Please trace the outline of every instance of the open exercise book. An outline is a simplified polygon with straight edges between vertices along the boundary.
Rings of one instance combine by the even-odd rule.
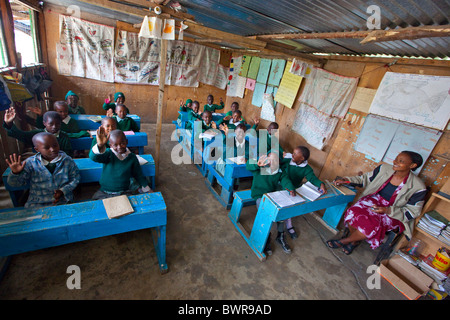
[[[120,196],[104,199],[102,200],[107,214],[110,219],[120,217],[134,212],[134,211],[128,198],[125,194]]]
[[[291,197],[289,191],[285,190],[268,193],[267,195],[281,207],[285,207],[297,204],[305,201],[305,198],[311,201],[315,200],[322,195],[318,188],[309,182],[307,182],[300,187],[296,189],[296,195]]]

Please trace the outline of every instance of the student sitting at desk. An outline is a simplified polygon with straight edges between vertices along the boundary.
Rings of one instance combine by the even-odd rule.
[[[422,166],[423,160],[420,154],[410,151],[403,151],[393,160],[393,165],[383,164],[377,167],[373,171],[359,176],[347,177],[335,181],[336,185],[351,183],[360,184],[364,189],[357,202],[346,211],[344,221],[349,230],[349,234],[340,239],[327,240],[327,246],[334,249],[341,248],[346,255],[351,254],[362,240],[366,240],[373,250],[378,247],[388,231],[395,230],[411,238],[415,219],[420,215],[427,191],[425,186],[421,179],[411,172]]]
[[[78,126],[77,121],[70,117],[69,112],[69,108],[66,101],[56,101],[53,106],[54,110],[60,115],[62,120],[61,125],[61,130],[67,133],[70,138],[77,138],[86,136],[90,136],[89,132],[80,130]],[[40,108],[36,107],[34,108],[30,108],[31,111],[37,114],[36,123],[36,127],[41,129],[45,128],[43,121],[42,112]]]
[[[240,110],[237,110],[233,112],[232,116],[227,116],[217,121],[217,124],[222,131],[222,127],[225,125],[230,129],[235,129],[237,125],[241,123],[243,124],[245,123],[242,118],[242,114]]]
[[[313,170],[308,163],[308,160],[310,156],[310,152],[308,148],[303,146],[299,146],[294,149],[293,154],[285,154],[281,164],[282,169],[287,172],[288,176],[293,184],[295,188],[299,188],[303,183],[304,178],[318,188],[324,194],[328,193],[322,181],[317,178]],[[292,224],[291,218],[286,220],[286,228],[291,238],[294,239],[298,237],[298,236]]]
[[[189,112],[192,110],[192,106],[193,102],[191,99],[187,99],[185,103],[182,102],[184,101],[180,101],[180,106],[179,111],[184,112]],[[177,118],[177,122],[181,127],[181,114],[179,114]]]
[[[201,120],[202,118],[202,114],[199,110],[199,103],[198,101],[194,101],[192,104],[192,109],[188,111],[188,121],[186,124],[186,129],[192,129],[192,126],[190,121]]]
[[[272,139],[274,144],[275,149],[274,151],[278,153],[280,156],[280,161],[282,161],[283,150],[280,143],[279,144],[279,140],[277,137],[276,133],[279,129],[279,124],[275,122],[271,122],[267,128],[267,133],[266,137],[267,145],[267,152],[273,151],[272,150]],[[259,136],[260,140],[261,142],[261,136],[260,138]]]
[[[106,111],[108,116],[111,116],[111,114],[107,112],[109,111],[114,113],[117,104],[124,104],[125,100],[125,97],[123,93],[121,92],[116,92],[114,95],[114,101],[112,101],[112,98],[111,94],[109,94],[107,99],[105,99],[105,102],[102,107]],[[129,111],[127,107],[127,114],[129,114]]]
[[[286,171],[281,171],[279,164],[279,155],[275,152],[271,152],[268,156],[262,155],[255,165],[255,159],[248,160],[246,164],[246,169],[252,172],[253,178],[251,189],[251,197],[256,200],[256,206],[258,210],[262,198],[264,194],[281,190],[288,190],[291,195],[295,197],[295,188],[288,176]],[[278,232],[276,240],[280,245],[285,253],[291,253],[291,249],[286,241],[284,230],[284,225],[283,221],[277,222],[277,230]],[[270,235],[267,241],[265,250],[269,256],[271,254],[270,241]]]
[[[117,123],[117,129],[124,131],[128,131],[139,132],[139,128],[136,122],[132,118],[128,117],[127,116],[128,112],[126,111],[128,110],[126,106],[122,104],[117,104],[116,108],[115,109],[116,116],[112,116],[116,119]]]
[[[129,151],[127,147],[127,140],[125,134],[120,130],[112,130],[108,136],[102,126],[97,131],[97,144],[91,150],[89,156],[92,160],[103,164],[102,174],[100,180],[100,189],[93,196],[93,200],[108,198],[124,194],[131,194],[134,192],[130,188],[130,184],[131,178],[135,178],[141,187],[140,192],[150,192],[151,190],[145,177],[142,172],[139,162],[135,154]],[[109,139],[110,148],[106,148]]]
[[[79,99],[78,95],[76,95],[72,90],[68,91],[65,97],[65,99],[68,105],[69,110],[69,114],[86,114],[85,109],[81,106],[78,105]]]
[[[103,117],[101,121],[101,127],[103,127],[106,135],[108,136],[110,133],[112,131],[117,129],[117,122],[115,118],[111,117]],[[91,146],[91,150],[97,143],[97,138],[94,134]],[[106,143],[106,147],[109,148],[109,145],[107,141]]]
[[[232,102],[231,106],[231,110],[225,113],[225,117],[231,117],[235,111],[239,110],[239,103],[235,101],[236,102]],[[242,121],[243,120],[245,122],[244,116],[243,118],[241,114]]]
[[[14,107],[11,107],[5,111],[3,126],[6,130],[8,135],[14,138],[27,144],[32,145],[32,139],[35,134],[46,131],[56,136],[61,150],[65,152],[68,155],[72,157],[73,153],[69,136],[64,132],[60,130],[62,121],[60,115],[55,111],[49,111],[44,114],[43,119],[43,123],[46,129],[37,129],[29,131],[24,131],[16,127],[13,122],[16,115]]]
[[[25,207],[36,207],[67,203],[73,201],[73,191],[80,181],[80,176],[78,168],[72,158],[60,150],[58,142],[56,138],[53,134],[46,132],[41,132],[36,134],[31,138],[35,149],[38,153],[22,162],[20,154],[18,157],[14,154],[10,156],[10,160],[6,159],[11,171],[7,181],[12,186],[17,186],[30,185],[29,194]]]
[[[221,97],[220,100],[220,105],[218,105],[214,104],[214,99],[213,95],[209,94],[207,98],[207,104],[204,105],[204,111],[216,112],[216,110],[220,110],[224,108],[224,103]]]

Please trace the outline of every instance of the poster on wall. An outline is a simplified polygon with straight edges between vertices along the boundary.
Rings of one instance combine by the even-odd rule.
[[[216,49],[208,47],[204,47],[203,58],[200,65],[200,76],[199,81],[206,84],[210,85],[214,85],[216,77],[217,77],[220,58],[220,51]]]
[[[427,75],[386,72],[376,93],[370,108],[370,113],[377,114],[382,116],[441,130],[445,128],[450,117],[450,76],[431,76]]]
[[[287,62],[287,64],[281,79],[280,85],[278,89],[274,99],[278,102],[289,108],[292,108],[294,102],[301,84],[303,78],[301,76],[295,75],[289,72],[292,62]]]
[[[114,28],[107,26],[79,19],[71,16],[59,15],[60,39],[59,46],[57,46],[57,60],[60,74],[89,78],[109,82],[114,82],[114,63],[113,50]]]

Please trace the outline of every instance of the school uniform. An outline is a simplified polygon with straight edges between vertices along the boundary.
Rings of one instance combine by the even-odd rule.
[[[231,111],[226,112],[224,117],[231,116],[232,116],[233,112],[234,111],[229,110]],[[245,117],[241,117],[243,122],[246,122],[244,118]]]
[[[198,119],[201,120],[201,116],[202,114],[201,112],[197,113],[196,114],[193,110],[189,110],[188,116],[188,120],[186,124],[186,129],[192,129],[192,125],[191,125],[190,121],[194,121]]]
[[[32,139],[35,134],[42,132],[46,132],[46,129],[37,129],[28,131],[24,131],[16,127],[14,122],[10,128],[3,121],[3,127],[7,132],[8,136],[12,137],[20,141],[33,146]],[[69,136],[65,132],[60,130],[59,132],[55,134],[61,150],[71,157],[73,156],[73,152]]]
[[[60,130],[65,132],[66,133],[67,133],[70,138],[77,138],[90,136],[88,132],[80,130],[78,126],[77,121],[69,116],[66,117],[66,118],[62,120],[61,124],[61,128]],[[39,128],[44,129],[45,127],[43,123],[43,117],[39,115],[36,119],[36,127]]]
[[[315,186],[319,188],[323,182],[319,180],[314,173],[312,168],[306,161],[302,163],[297,165],[291,158],[284,158],[281,163],[281,167],[287,172],[288,176],[293,184],[295,188],[300,187],[303,183],[304,178]]]
[[[77,106],[74,108],[70,106],[68,106],[68,113],[71,114],[86,114],[86,113],[85,109],[81,106]]]
[[[18,175],[11,172],[7,179],[8,183],[12,186],[22,186],[28,184],[30,185],[29,194],[25,207],[35,207],[52,205],[54,198],[54,191],[61,190],[65,196],[58,203],[65,203],[73,201],[73,191],[80,181],[80,175],[79,170],[72,158],[61,150],[57,158],[50,162],[46,161],[39,153],[25,160],[25,167]]]
[[[125,194],[131,194],[130,185],[131,178],[135,178],[138,184],[143,188],[142,191],[147,192],[151,190],[145,177],[142,172],[138,159],[134,153],[130,152],[128,148],[124,154],[117,153],[113,150],[108,148],[101,154],[97,144],[90,151],[89,156],[92,160],[103,164],[102,173],[99,183],[100,183],[100,190],[94,194],[93,199],[98,199]]]
[[[130,117],[126,117],[122,119],[117,116],[114,116],[117,122],[117,129],[124,131],[128,131],[139,132],[139,128],[136,122]]]
[[[204,106],[204,110],[202,111],[210,111],[214,113],[215,112],[217,111],[215,110],[220,110],[224,108],[225,106],[223,102],[221,102],[220,105],[215,104],[209,105],[211,104],[205,104]]]

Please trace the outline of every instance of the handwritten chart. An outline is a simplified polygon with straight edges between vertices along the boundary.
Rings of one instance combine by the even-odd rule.
[[[281,80],[280,85],[275,96],[274,100],[280,103],[289,108],[292,108],[294,102],[301,84],[303,77],[295,75],[289,72],[292,62],[288,61]]]

